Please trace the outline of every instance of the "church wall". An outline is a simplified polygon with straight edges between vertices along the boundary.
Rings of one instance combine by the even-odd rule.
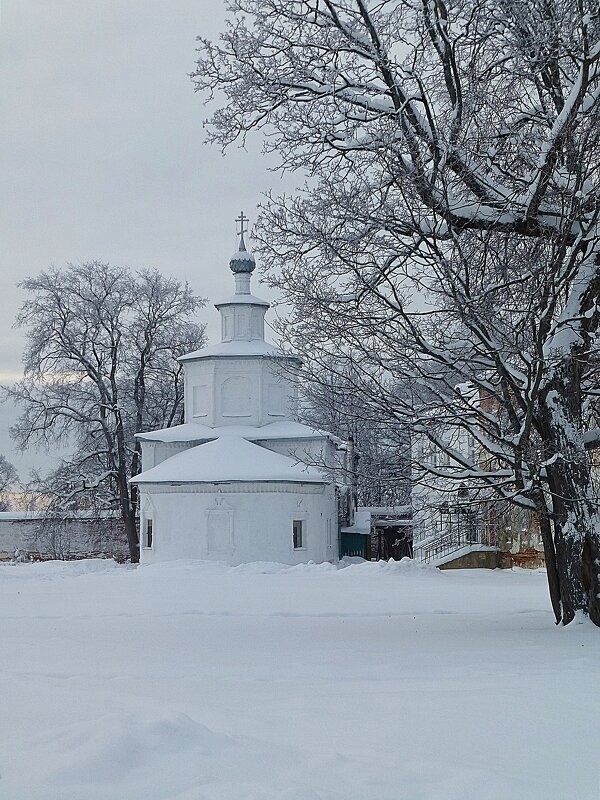
[[[236,340],[245,341],[264,340],[264,321],[266,306],[247,304],[224,304],[219,307],[221,318],[221,341],[226,342]]]
[[[337,508],[333,486],[282,484],[223,484],[218,487],[203,485],[193,487],[153,487],[150,492],[142,486],[141,525],[141,561],[145,563],[182,558],[217,560],[237,564],[254,561],[272,561],[289,564],[298,564],[312,560],[320,562],[337,558]],[[293,549],[293,520],[303,520],[303,549]],[[152,520],[152,548],[144,547],[144,530],[148,517]]]
[[[282,374],[276,359],[264,358],[227,358],[202,359],[185,363],[185,422],[195,422],[211,426],[232,425],[262,425],[286,419],[294,419],[297,411],[297,389],[289,376]]]
[[[335,445],[328,439],[318,439],[286,439],[260,440],[255,443],[282,455],[294,458],[307,465],[324,466],[333,470],[337,465],[335,454]]]
[[[216,361],[208,359],[184,364],[184,405],[186,422],[196,422],[213,426],[215,401],[213,389]]]
[[[265,424],[286,419],[293,420],[297,419],[298,403],[298,392],[296,383],[291,374],[285,372],[282,364],[275,359],[263,359],[261,365],[262,376],[261,374],[262,394],[263,398],[261,419],[260,424]]]
[[[141,441],[141,472],[149,469],[156,465],[155,455],[156,451],[156,442],[149,442]]]
[[[161,463],[172,456],[189,448],[196,445],[196,442],[174,442],[146,441],[142,440],[141,444],[142,450],[142,471],[145,471]]]

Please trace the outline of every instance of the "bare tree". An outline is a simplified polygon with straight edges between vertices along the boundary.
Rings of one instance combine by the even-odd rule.
[[[114,491],[109,481],[94,482],[88,478],[94,469],[90,464],[81,463],[75,455],[72,459],[63,458],[57,468],[43,475],[33,471],[24,489],[29,501],[28,510],[37,512],[38,521],[31,531],[28,544],[41,555],[57,559],[67,559],[88,554],[104,555],[123,558],[128,543],[123,540],[123,528],[119,511],[115,509]],[[84,489],[82,474],[86,476]]]
[[[10,503],[9,496],[10,490],[14,487],[18,480],[17,470],[12,463],[8,461],[4,455],[0,454],[0,511],[5,511],[9,510]]]
[[[400,506],[410,502],[410,436],[406,427],[400,426],[386,414],[382,415],[369,398],[356,389],[362,377],[349,370],[344,371],[330,359],[326,369],[317,369],[307,352],[302,370],[302,401],[300,411],[301,419],[316,428],[325,429],[343,440],[352,437],[354,453],[354,463],[345,465],[353,473],[345,475],[349,485],[353,486],[357,504],[361,506]]]
[[[121,512],[132,561],[138,561],[139,547],[136,520],[137,493],[128,480],[140,470],[140,451],[133,434],[150,428],[168,426],[181,421],[183,397],[183,375],[177,356],[204,345],[204,327],[191,321],[191,317],[204,302],[194,297],[189,287],[152,269],[133,273],[124,268],[94,261],[59,269],[54,267],[20,284],[29,294],[16,321],[26,329],[27,345],[24,357],[24,379],[6,391],[22,408],[22,414],[12,433],[22,448],[32,443],[47,445],[63,440],[73,446],[74,453],[57,471],[51,495],[53,510],[89,508],[89,497]]]
[[[273,266],[272,279],[296,309],[288,331],[297,344],[306,341],[316,362],[332,355],[352,360],[362,375],[359,388],[394,419],[405,422],[448,453],[452,463],[442,471],[447,478],[482,483],[501,501],[507,499],[540,514],[551,597],[556,619],[567,624],[580,609],[600,625],[600,532],[588,447],[598,442],[599,430],[586,428],[587,406],[597,395],[596,367],[592,360],[600,319],[600,21],[596,2],[584,0],[232,0],[231,23],[217,45],[201,40],[195,84],[204,93],[223,92],[227,100],[209,124],[209,138],[225,147],[255,129],[267,127],[266,149],[279,153],[283,169],[308,171],[309,179],[301,195],[267,202],[257,233]],[[472,457],[448,446],[438,434],[442,426],[470,432],[479,446]],[[414,387],[413,402],[397,397],[391,389],[400,379]]]

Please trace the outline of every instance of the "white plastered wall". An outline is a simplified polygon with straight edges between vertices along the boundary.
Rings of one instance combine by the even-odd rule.
[[[297,411],[297,388],[292,380],[280,370],[277,358],[246,358],[202,358],[185,364],[185,422],[196,422],[213,427],[225,425],[263,425],[274,421],[295,419]]]
[[[306,484],[239,484],[141,487],[141,527],[149,515],[153,521],[153,547],[141,547],[141,563],[183,558],[218,560],[234,564],[256,561],[272,561],[289,564],[299,564],[311,560],[320,562],[338,558],[337,523],[337,508],[334,487],[330,485]],[[304,520],[304,545],[302,549],[293,549],[292,522],[299,519]]]

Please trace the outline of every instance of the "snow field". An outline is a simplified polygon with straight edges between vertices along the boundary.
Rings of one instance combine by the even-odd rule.
[[[93,561],[0,566],[0,613],[2,617],[0,747],[0,799],[5,800],[385,800],[564,800],[599,800],[598,722],[600,707],[600,632],[589,623],[555,629],[543,572],[481,570],[442,572],[413,562],[285,567],[267,562],[231,567],[207,562],[174,562],[136,568]]]

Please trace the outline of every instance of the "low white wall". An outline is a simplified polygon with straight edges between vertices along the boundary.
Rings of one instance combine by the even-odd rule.
[[[253,561],[273,561],[290,564],[312,561],[320,562],[338,558],[337,507],[333,485],[289,484],[231,484],[213,485],[199,484],[193,487],[143,487],[141,497],[141,561],[145,563],[182,558],[212,559],[237,564]],[[292,520],[304,520],[304,545],[302,549],[293,549]],[[152,518],[152,548],[145,547],[145,525],[148,518]]]
[[[76,516],[42,527],[44,513],[35,513],[1,512],[0,517],[0,560],[11,559],[17,550],[28,556],[47,558],[66,558],[105,555],[123,558],[128,555],[127,540],[118,515],[112,516],[94,517],[84,512],[81,516]]]

